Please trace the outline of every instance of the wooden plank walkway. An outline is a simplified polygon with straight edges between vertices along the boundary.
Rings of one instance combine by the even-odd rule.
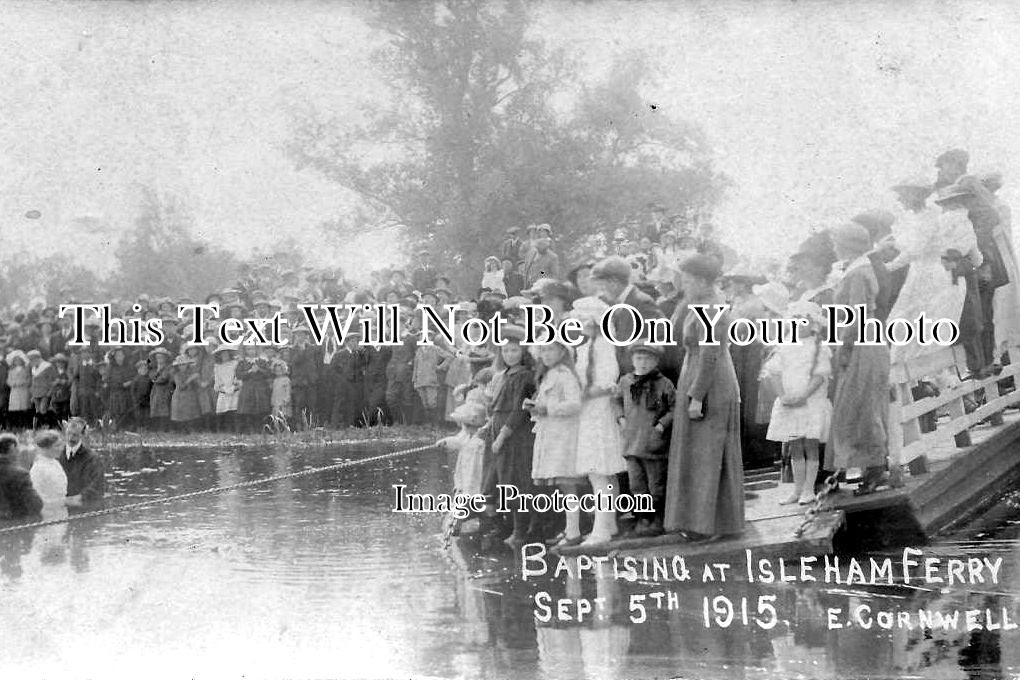
[[[919,377],[950,371],[961,373],[961,352],[950,347],[911,365],[893,367],[890,467],[902,469],[904,485],[857,497],[847,485],[828,496],[822,508],[800,537],[795,534],[805,518],[805,506],[779,504],[790,492],[790,486],[776,483],[778,470],[749,472],[745,480],[745,504],[746,530],[741,536],[712,542],[681,542],[676,535],[622,539],[600,546],[563,548],[561,554],[625,555],[646,556],[678,554],[728,556],[749,548],[760,554],[780,556],[831,553],[835,534],[845,526],[852,532],[855,515],[871,512],[890,513],[889,520],[908,519],[928,537],[967,519],[991,499],[1020,480],[1020,413],[1014,410],[1020,402],[1020,389],[1003,389],[1003,381],[1013,377],[1020,387],[1020,362],[1006,367],[1001,374],[986,378],[960,381],[937,396],[913,402],[911,389]],[[922,419],[930,412],[940,413],[931,431],[923,432]],[[1010,353],[1020,359],[1020,347]]]

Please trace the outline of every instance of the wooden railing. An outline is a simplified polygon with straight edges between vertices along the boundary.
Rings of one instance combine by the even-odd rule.
[[[970,428],[986,419],[993,426],[1003,424],[1002,413],[1005,408],[1020,403],[1020,389],[1003,390],[1001,383],[1012,376],[1020,387],[1020,347],[1009,350],[1014,363],[1004,366],[1001,373],[982,379],[968,379],[943,390],[936,396],[914,400],[912,390],[919,380],[933,377],[947,370],[962,376],[967,374],[963,349],[955,346],[936,351],[914,360],[892,365],[890,375],[893,393],[890,414],[890,467],[907,464],[912,475],[922,474],[927,471],[927,452],[951,441],[959,448],[971,446]],[[968,412],[966,401],[977,407]]]

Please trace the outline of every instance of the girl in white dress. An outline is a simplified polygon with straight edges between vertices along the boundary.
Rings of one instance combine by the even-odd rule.
[[[481,287],[486,288],[494,292],[498,292],[507,295],[505,281],[500,259],[494,256],[488,256],[485,261]]]
[[[582,387],[582,402],[577,440],[577,474],[588,478],[594,491],[612,497],[616,492],[617,480],[616,475],[626,470],[626,462],[622,455],[622,448],[613,410],[612,399],[620,371],[615,349],[601,333],[599,323],[609,306],[594,296],[575,300],[571,316],[581,321],[586,341],[577,347],[576,372]],[[596,511],[592,532],[584,541],[585,545],[608,542],[616,532],[615,511]]]
[[[773,384],[777,397],[773,406],[767,436],[768,440],[788,443],[794,477],[794,491],[782,504],[798,503],[807,504],[814,500],[813,489],[819,466],[819,442],[827,440],[831,421],[832,407],[827,394],[828,382],[831,376],[831,350],[823,343],[819,333],[822,316],[821,306],[805,301],[790,302],[786,317],[808,319],[808,326],[800,329],[800,343],[778,344],[762,371]]]
[[[213,352],[214,362],[214,381],[213,388],[216,395],[216,403],[215,410],[221,430],[227,425],[226,420],[235,418],[238,406],[240,382],[236,379],[236,369],[238,362],[236,355],[236,348],[222,343]]]
[[[530,412],[535,423],[532,465],[532,479],[539,485],[559,486],[563,493],[576,493],[578,481],[577,464],[577,440],[581,407],[581,386],[574,365],[570,347],[558,342],[537,346],[538,357],[545,369],[534,398],[523,399],[523,408]],[[581,542],[579,511],[568,511],[563,538],[558,545],[575,545]]]

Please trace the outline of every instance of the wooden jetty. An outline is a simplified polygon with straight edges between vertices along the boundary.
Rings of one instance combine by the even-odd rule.
[[[957,376],[966,374],[962,349],[946,348],[911,363],[892,366],[890,416],[890,470],[902,477],[902,487],[886,488],[864,496],[853,496],[853,479],[825,497],[807,524],[805,506],[778,504],[789,492],[789,487],[778,483],[778,470],[748,474],[744,484],[748,494],[745,532],[738,537],[709,542],[679,542],[676,536],[665,535],[647,538],[625,538],[598,546],[561,548],[561,554],[598,554],[651,556],[669,554],[728,556],[749,548],[764,556],[818,555],[833,551],[837,537],[841,545],[850,544],[867,533],[895,527],[925,539],[961,523],[983,509],[1020,480],[1020,412],[1020,390],[1009,383],[1020,385],[1020,362],[1005,366],[1000,374],[984,379],[966,379],[937,396],[914,401],[911,389],[919,379],[948,371]],[[1010,353],[1020,359],[1019,347]]]

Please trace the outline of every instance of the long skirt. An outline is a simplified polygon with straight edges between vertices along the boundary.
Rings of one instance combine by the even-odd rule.
[[[825,468],[831,470],[850,467],[867,467],[885,466],[888,452],[890,395],[889,380],[889,347],[856,345],[852,348],[848,364],[837,372],[829,445],[826,449]]]
[[[705,419],[692,421],[687,414],[689,399],[684,397],[677,400],[669,458],[664,524],[667,531],[686,531],[709,535],[738,533],[744,529],[744,498],[742,456],[740,442],[740,406],[736,399],[726,401],[714,408],[708,406]]]

